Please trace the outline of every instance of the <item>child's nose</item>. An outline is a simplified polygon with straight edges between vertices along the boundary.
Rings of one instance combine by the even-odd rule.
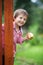
[[[22,18],[21,22],[23,23],[24,21]]]
[[[20,20],[23,22],[24,22],[24,19]]]

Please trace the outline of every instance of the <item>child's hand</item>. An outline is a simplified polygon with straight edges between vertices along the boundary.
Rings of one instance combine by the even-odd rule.
[[[27,33],[27,35],[26,36],[28,40],[33,38],[33,34],[31,33]]]

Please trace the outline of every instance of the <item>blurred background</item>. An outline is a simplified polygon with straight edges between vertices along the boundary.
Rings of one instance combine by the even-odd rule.
[[[13,0],[13,7],[14,11],[19,8],[21,8],[25,9],[28,13],[29,14],[28,19],[26,23],[23,27],[23,32],[24,32],[23,36],[25,36],[27,32],[32,32],[34,34],[34,38],[31,40],[29,40],[22,43],[24,44],[20,45],[18,43],[16,47],[17,49],[16,55],[14,61],[14,65],[43,65],[43,0]],[[2,21],[4,21],[4,14],[2,17]],[[2,13],[4,13],[3,10]],[[4,6],[4,4],[2,5]],[[4,9],[4,7],[2,8]],[[4,0],[3,1],[4,3]]]

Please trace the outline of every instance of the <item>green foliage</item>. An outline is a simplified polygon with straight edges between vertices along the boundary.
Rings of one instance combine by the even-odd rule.
[[[43,38],[41,36],[37,35],[33,38],[33,39],[29,41],[31,44],[32,45],[43,45]]]
[[[39,24],[37,23],[32,25],[29,27],[29,32],[32,32],[34,36],[33,39],[28,41],[30,43],[32,44],[30,45],[43,45],[43,33],[42,35],[38,33],[40,32],[38,32]]]
[[[4,23],[4,14],[2,17],[2,23]]]
[[[43,10],[41,10],[41,19],[39,29],[39,33],[43,33]]]
[[[18,48],[17,47],[17,51],[16,55],[14,64],[17,65],[43,65],[43,46],[29,46],[29,44],[24,44],[26,45],[20,46],[23,48]],[[22,50],[20,51],[18,51],[18,50]]]

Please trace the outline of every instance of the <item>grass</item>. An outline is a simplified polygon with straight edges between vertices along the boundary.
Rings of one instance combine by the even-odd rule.
[[[17,46],[17,51],[14,64],[17,65],[43,65],[43,46],[31,46],[28,44],[22,44],[22,46],[18,45]]]

